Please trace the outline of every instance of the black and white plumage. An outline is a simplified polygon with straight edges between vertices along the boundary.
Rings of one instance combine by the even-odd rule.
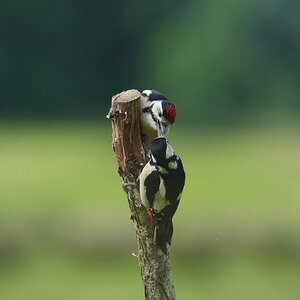
[[[161,250],[166,254],[167,252],[168,245],[171,245],[171,241],[173,233],[173,227],[172,218],[174,215],[178,206],[185,183],[185,174],[182,162],[179,156],[176,155],[172,147],[164,137],[159,137],[154,139],[151,145],[151,152],[150,159],[143,169],[139,178],[140,184],[140,190],[141,200],[146,209],[148,214],[154,225],[154,239]]]
[[[142,138],[145,148],[149,149],[153,139],[159,136],[167,136],[169,132],[170,126],[175,122],[176,116],[176,110],[175,105],[170,102],[164,95],[157,91],[153,90],[144,90],[141,95],[141,128]]]

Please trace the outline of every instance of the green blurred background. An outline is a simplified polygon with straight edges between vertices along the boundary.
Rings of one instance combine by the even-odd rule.
[[[154,88],[164,93],[177,105],[178,118],[171,131],[169,139],[176,151],[183,159],[187,174],[187,182],[179,209],[175,217],[175,231],[172,248],[173,275],[178,299],[234,300],[273,299],[300,299],[300,214],[300,84],[300,2],[295,0],[227,1],[216,0],[160,1],[87,1],[79,0],[39,1],[1,0],[0,6],[0,299],[8,300],[144,299],[137,259],[131,254],[136,252],[134,232],[126,199],[121,187],[111,146],[111,124],[105,118],[113,94],[129,88],[145,89]]]

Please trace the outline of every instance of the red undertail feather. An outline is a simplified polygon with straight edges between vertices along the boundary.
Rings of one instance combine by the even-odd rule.
[[[152,222],[154,222],[154,217],[150,209],[146,207],[145,208],[147,213]]]

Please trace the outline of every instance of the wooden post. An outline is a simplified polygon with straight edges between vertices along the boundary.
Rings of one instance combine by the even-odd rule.
[[[160,300],[164,299],[171,300],[175,299],[175,290],[172,282],[169,252],[167,256],[159,249],[153,239],[153,226],[144,208],[141,203],[139,189],[137,181],[140,173],[145,163],[145,156],[141,140],[140,125],[140,93],[136,90],[129,90],[116,95],[112,99],[112,106],[107,116],[112,122],[112,136],[113,140],[112,144],[118,164],[118,171],[121,178],[122,186],[127,196],[132,219],[135,225],[135,229],[138,248],[138,256],[142,280],[144,286],[145,300]]]

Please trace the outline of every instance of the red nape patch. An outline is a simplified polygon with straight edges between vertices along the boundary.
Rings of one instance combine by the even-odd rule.
[[[175,105],[174,105],[170,103],[170,104],[167,105],[166,110],[166,117],[170,122],[172,125],[175,121],[176,117],[176,110]]]
[[[147,213],[152,222],[154,222],[154,217],[150,209],[146,207],[145,208]]]

